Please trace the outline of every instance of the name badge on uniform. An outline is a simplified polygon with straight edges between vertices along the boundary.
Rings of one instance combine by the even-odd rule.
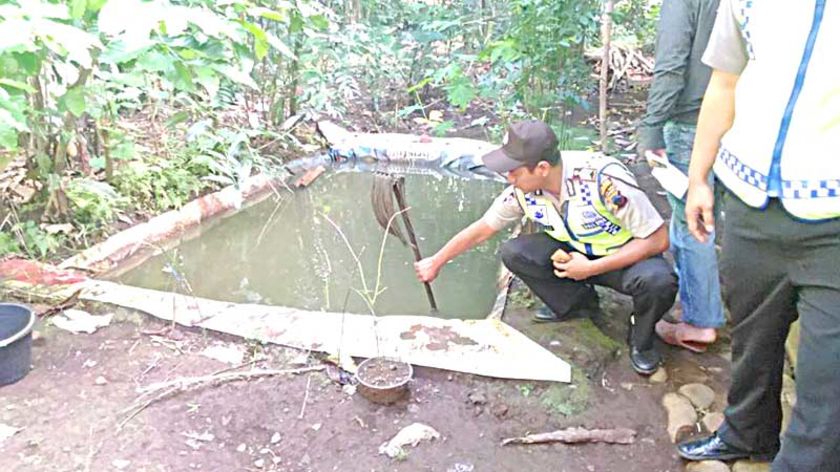
[[[547,219],[547,207],[544,205],[533,205],[533,214],[535,219],[541,222]]]

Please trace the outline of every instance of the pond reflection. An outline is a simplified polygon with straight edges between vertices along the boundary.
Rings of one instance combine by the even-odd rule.
[[[148,261],[120,277],[121,282],[142,287],[175,291],[226,301],[269,304],[338,312],[370,313],[369,301],[377,315],[398,314],[429,314],[429,306],[423,287],[414,276],[412,251],[393,236],[387,237],[379,264],[384,231],[375,220],[370,197],[374,177],[371,173],[329,171],[306,189],[292,193],[285,191],[202,231],[200,236]],[[422,254],[431,255],[459,230],[482,215],[502,185],[488,180],[466,179],[425,170],[423,174],[405,173],[406,200]],[[500,264],[496,253],[503,236],[498,236],[447,265],[432,285],[442,317],[483,318],[490,311],[496,295],[495,281]]]

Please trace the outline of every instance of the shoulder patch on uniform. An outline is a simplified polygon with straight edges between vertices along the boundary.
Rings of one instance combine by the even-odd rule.
[[[627,205],[628,201],[627,197],[621,193],[613,181],[609,176],[602,175],[599,190],[604,202],[609,209],[614,212],[623,208]]]

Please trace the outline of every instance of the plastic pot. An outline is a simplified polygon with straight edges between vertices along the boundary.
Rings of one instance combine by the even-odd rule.
[[[386,405],[391,404],[406,398],[409,392],[409,383],[413,376],[413,367],[408,363],[383,357],[375,357],[366,360],[359,364],[356,374],[356,378],[358,382],[357,391],[365,398],[374,403]]]
[[[31,361],[32,330],[35,320],[35,315],[29,307],[23,305],[11,303],[0,303],[0,386],[13,383],[21,379],[30,371]]]

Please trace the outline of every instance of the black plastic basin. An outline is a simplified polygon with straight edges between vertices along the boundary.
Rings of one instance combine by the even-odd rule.
[[[29,372],[31,364],[31,353],[32,329],[35,319],[34,314],[30,308],[24,305],[9,303],[0,303],[0,386],[13,383],[21,379]]]

